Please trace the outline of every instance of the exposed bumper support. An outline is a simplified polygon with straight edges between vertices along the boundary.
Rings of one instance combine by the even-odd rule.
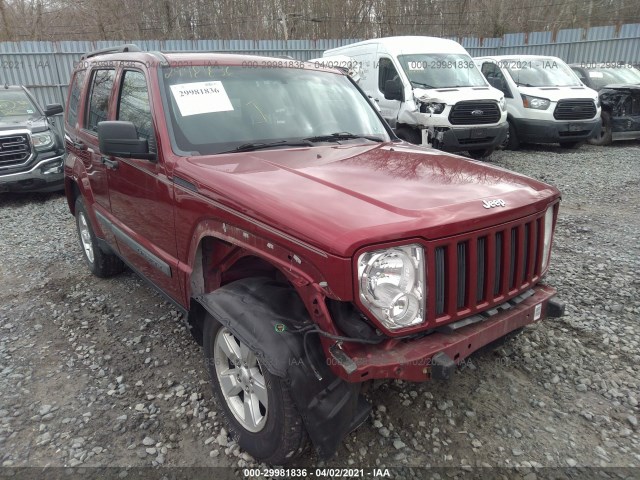
[[[443,354],[455,363],[459,363],[475,351],[506,335],[512,331],[541,320],[548,316],[561,316],[564,310],[563,304],[553,298],[557,291],[549,286],[538,285],[533,289],[534,293],[523,301],[484,320],[447,332],[438,331],[414,340],[391,339],[378,345],[350,345],[348,355],[355,364],[356,369],[348,373],[336,366],[334,372],[350,382],[358,382],[378,378],[391,378],[412,381],[423,381],[435,378],[447,379],[452,369],[451,364]]]

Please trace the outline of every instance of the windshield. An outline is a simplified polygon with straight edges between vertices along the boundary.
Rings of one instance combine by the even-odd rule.
[[[165,67],[160,72],[165,88],[169,106],[168,117],[178,149],[191,154],[214,154],[246,148],[250,145],[273,148],[297,142],[301,145],[322,141],[319,137],[340,133],[345,135],[330,137],[323,141],[346,142],[371,142],[371,140],[353,137],[368,136],[385,141],[390,139],[384,125],[369,102],[345,75],[294,68],[265,68],[193,66],[188,68],[182,67]]]
[[[607,85],[614,84],[640,84],[640,71],[632,67],[622,66],[618,68],[596,68],[588,70],[588,74],[596,89],[599,89]]]
[[[23,90],[14,90],[0,89],[0,119],[5,121],[18,122],[30,120],[34,120],[42,116],[37,108]]]
[[[487,86],[486,81],[470,57],[464,54],[414,54],[412,55],[399,55],[398,59],[401,65],[413,87],[424,88],[441,88]]]
[[[520,86],[535,87],[549,87],[578,86],[582,84],[572,70],[565,64],[557,59],[549,58],[537,58],[533,59],[508,59],[500,62],[506,69],[516,84]]]

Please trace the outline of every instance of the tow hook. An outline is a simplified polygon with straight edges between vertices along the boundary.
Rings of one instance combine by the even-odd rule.
[[[555,297],[553,297],[548,300],[547,307],[547,316],[553,318],[557,318],[563,316],[565,312],[565,302],[560,300]]]
[[[431,378],[435,380],[450,380],[455,370],[456,366],[455,362],[444,352],[439,352],[431,358]]]

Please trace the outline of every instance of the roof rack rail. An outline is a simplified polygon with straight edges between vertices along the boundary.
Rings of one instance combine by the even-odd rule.
[[[133,44],[124,44],[118,46],[105,48],[92,51],[84,54],[81,58],[82,60],[99,55],[112,53],[135,52],[140,52],[141,50],[137,45]]]

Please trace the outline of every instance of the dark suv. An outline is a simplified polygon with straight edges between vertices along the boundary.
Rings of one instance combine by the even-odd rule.
[[[52,117],[63,112],[62,106],[58,104],[50,104],[43,110],[24,86],[0,86],[0,192],[15,191],[54,191],[63,189],[63,175],[64,147],[60,134],[56,131]]]
[[[309,438],[322,457],[333,454],[344,436],[367,418],[371,406],[360,394],[361,383],[375,379],[418,381],[450,378],[458,363],[480,348],[524,326],[563,313],[553,288],[539,283],[548,268],[560,194],[554,187],[509,171],[398,140],[369,99],[345,73],[293,60],[210,53],[172,54],[142,52],[128,46],[85,56],[73,73],[65,122],[68,154],[65,164],[65,186],[70,211],[75,215],[81,249],[90,271],[101,277],[117,274],[127,264],[178,306],[203,350],[213,388],[231,433],[254,458],[277,464],[295,458]]]

